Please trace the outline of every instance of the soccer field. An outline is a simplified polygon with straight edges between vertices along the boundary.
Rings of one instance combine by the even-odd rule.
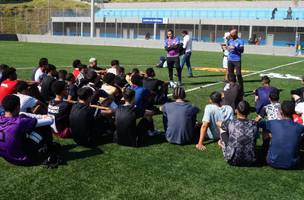
[[[303,170],[286,171],[273,169],[267,166],[251,167],[232,167],[225,163],[221,151],[216,144],[208,144],[206,151],[197,151],[194,145],[179,146],[166,143],[155,144],[142,148],[131,148],[119,146],[111,143],[98,146],[98,148],[92,149],[76,146],[71,139],[56,139],[63,147],[67,165],[61,166],[57,169],[47,169],[41,166],[27,167],[19,167],[11,165],[1,158],[0,163],[0,199],[193,199],[303,199],[304,193],[304,179]],[[74,59],[79,58],[83,63],[87,63],[90,57],[97,57],[100,66],[109,66],[111,59],[118,59],[127,72],[136,67],[143,71],[149,66],[154,66],[158,63],[159,57],[165,54],[164,50],[136,48],[91,46],[67,45],[9,42],[0,42],[0,63],[4,63],[17,68],[18,78],[23,79],[30,79],[32,68],[37,65],[39,58],[46,57],[59,68],[68,68]],[[299,76],[304,74],[304,58],[263,56],[257,55],[246,55],[246,49],[243,59],[243,69],[253,71],[245,76],[245,92],[252,91],[260,86],[260,80],[259,73],[255,74],[250,73],[269,69],[268,72],[285,73]],[[223,73],[200,71],[194,71],[195,78],[188,79],[184,68],[184,88],[190,89],[209,84],[217,84],[187,93],[187,99],[201,109],[197,119],[201,121],[204,107],[208,102],[208,97],[211,92],[222,89],[223,84],[218,81],[223,80]],[[194,52],[192,56],[192,66],[197,67],[208,67],[221,68],[222,53],[200,52]],[[282,89],[281,100],[290,100],[290,90],[301,86],[301,81],[277,79],[272,79],[272,85]],[[155,69],[158,79],[167,80],[167,69]],[[157,129],[164,130],[161,121],[162,117],[159,115],[154,117]],[[249,95],[245,98],[253,106],[254,96]],[[250,117],[255,118],[254,113]]]

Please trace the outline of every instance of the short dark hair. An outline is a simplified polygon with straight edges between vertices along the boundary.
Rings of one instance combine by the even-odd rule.
[[[134,99],[135,95],[135,91],[129,88],[125,88],[123,91],[122,95],[123,95],[124,100],[130,102]]]
[[[9,66],[5,64],[0,64],[0,70],[4,71],[5,69],[9,68]]]
[[[283,101],[282,106],[281,104],[281,109],[284,116],[287,117],[292,118],[292,116],[295,112],[295,103],[291,101]]]
[[[6,112],[14,112],[17,107],[20,106],[20,98],[18,96],[14,95],[9,95],[5,97],[2,102],[2,106]]]
[[[234,82],[235,84],[236,80],[236,75],[231,73],[230,72],[227,76],[228,81],[230,82]]]
[[[69,73],[68,75],[67,73],[66,80],[69,81],[70,81],[74,78],[75,80],[75,76],[71,73]]]
[[[58,73],[58,75],[60,79],[64,79],[65,80],[68,73],[67,70],[61,69],[63,70],[59,70]]]
[[[88,68],[87,67],[87,65],[81,64],[79,65],[78,66],[79,70],[84,69]]]
[[[237,106],[237,111],[241,114],[245,116],[248,116],[250,113],[250,104],[246,101],[241,101]]]
[[[132,73],[137,74],[141,73],[140,72],[138,68],[133,68],[132,71]]]
[[[80,88],[77,92],[77,94],[79,99],[85,101],[89,99],[93,94],[93,90],[91,88],[87,87],[82,87],[84,88]]]
[[[10,68],[5,69],[3,73],[3,77],[7,78],[11,80],[16,80],[17,78],[16,69],[12,67],[8,67]]]
[[[52,71],[55,71],[56,70],[56,66],[52,64],[48,64],[46,68],[46,73],[48,73]]]
[[[155,76],[155,72],[153,68],[148,68],[147,67],[146,72],[147,77],[154,77]]]
[[[263,76],[261,79],[261,81],[265,84],[269,84],[271,82],[269,77],[267,76]]]
[[[176,99],[184,99],[186,98],[186,94],[184,88],[182,87],[176,87],[175,89],[174,87],[173,94],[173,98]]]
[[[39,61],[39,67],[46,66],[48,65],[48,59],[46,58],[41,58]]]
[[[108,73],[104,76],[103,81],[108,84],[114,83],[113,82],[115,79],[115,75],[112,73]]]
[[[119,60],[112,60],[111,62],[111,66],[115,66],[115,65],[119,66]]]
[[[57,81],[53,83],[52,86],[52,90],[56,95],[60,95],[63,91],[67,89],[65,81]]]
[[[134,74],[131,78],[132,85],[133,84],[138,86],[142,86],[142,77],[138,74]]]
[[[183,30],[182,33],[188,35],[188,31],[187,30]]]
[[[93,70],[88,70],[88,71],[85,75],[85,79],[90,82],[94,82],[98,76],[96,72]]]
[[[27,82],[23,81],[19,81],[16,86],[16,91],[20,93],[28,89],[29,86]]]
[[[280,91],[277,89],[272,89],[269,94],[269,97],[271,101],[279,101],[280,95]]]
[[[209,97],[213,103],[215,103],[219,105],[221,103],[222,97],[221,93],[216,91],[214,92],[212,92]]]
[[[125,71],[124,67],[120,67],[120,66],[117,68],[117,72],[118,74],[125,73]]]
[[[74,60],[72,64],[73,68],[77,68],[81,65],[81,61],[79,59],[75,59],[77,60]]]
[[[172,29],[168,29],[167,32],[171,32],[172,34],[173,35],[174,35],[174,31]]]

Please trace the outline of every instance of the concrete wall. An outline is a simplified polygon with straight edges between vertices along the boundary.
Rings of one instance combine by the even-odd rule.
[[[139,40],[126,39],[98,38],[80,37],[58,36],[34,35],[18,34],[19,41],[24,42],[30,42],[49,43],[68,44],[91,45],[114,46],[137,47],[152,48],[163,49],[163,41],[157,40],[143,40],[137,39]],[[285,47],[265,46],[261,46],[249,45],[245,47],[245,53],[250,54],[272,55],[287,56],[295,56],[295,49],[292,47]],[[215,43],[193,42],[193,50],[198,51],[204,51],[221,52],[220,45]]]

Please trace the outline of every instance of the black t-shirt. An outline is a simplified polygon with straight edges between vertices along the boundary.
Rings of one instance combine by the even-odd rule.
[[[242,91],[240,86],[237,84],[231,85],[230,83],[229,88],[229,89],[224,90],[224,105],[228,105],[231,106],[234,111],[241,100],[243,95],[242,96]]]
[[[72,97],[72,99],[70,100],[76,101],[78,97],[77,94],[78,87],[76,85],[72,84],[73,85],[69,85],[68,88],[68,95]]]
[[[143,87],[158,94],[162,89],[163,87],[163,81],[157,79],[147,78],[148,79],[144,79],[143,82]]]
[[[292,96],[293,95],[297,95],[302,99],[304,99],[304,87],[300,88],[299,88],[291,91]]]
[[[122,88],[126,86],[127,84],[128,86],[128,83],[125,78],[124,78],[120,76],[115,76],[114,82],[115,84],[116,85]]]
[[[76,143],[82,145],[89,145],[93,143],[94,143],[95,125],[95,116],[94,118],[95,109],[90,107],[87,105],[81,103],[77,103],[73,105],[69,118],[70,122],[70,126],[73,138]]]
[[[128,105],[124,106],[124,105],[117,108],[115,117],[116,133],[116,139],[118,144],[129,146],[136,146],[137,134],[138,136],[136,125],[136,119],[137,119],[143,116],[143,112],[138,109],[133,105]]]
[[[55,96],[55,95],[52,90],[52,84],[57,80],[53,77],[51,76],[47,76],[44,78],[43,79],[41,83],[41,95],[44,101],[47,102],[54,98]]]
[[[68,127],[69,127],[69,114],[71,109],[71,105],[66,102],[62,101],[59,101],[51,100],[48,106],[48,114],[51,115],[55,116],[56,128],[57,126],[58,131],[60,131]]]

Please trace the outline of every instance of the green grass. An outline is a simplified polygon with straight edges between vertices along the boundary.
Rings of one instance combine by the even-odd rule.
[[[64,147],[68,165],[61,166],[57,169],[49,170],[41,166],[29,167],[18,167],[12,165],[0,158],[0,199],[155,199],[303,199],[304,191],[304,176],[302,170],[286,171],[273,169],[267,166],[248,168],[232,167],[225,163],[220,149],[214,144],[207,145],[207,150],[203,152],[196,150],[194,145],[179,146],[164,143],[136,149],[110,144],[101,145],[96,149],[89,149],[77,146],[70,139],[58,140]],[[137,65],[147,65],[154,66],[158,61],[159,56],[163,54],[164,50],[151,49],[116,47],[90,46],[45,44],[5,42],[0,42],[0,63],[5,63],[18,68],[30,68],[36,65],[40,57],[48,57],[51,63],[61,67],[69,66],[74,58],[80,58],[84,63],[92,56],[97,57],[101,65],[108,65],[112,59],[119,59],[128,71]],[[249,55],[245,53],[243,60],[243,68],[256,71],[304,59],[300,58]],[[220,67],[221,59],[221,53],[202,52],[193,52],[192,66],[201,66]],[[184,78],[185,88],[191,88],[222,80],[223,74],[194,71],[195,75],[200,77],[192,79]],[[221,89],[222,84],[196,91],[187,94],[189,100],[203,110],[207,103],[210,92]],[[290,99],[289,93],[290,89],[300,86],[300,82],[291,80],[272,79],[272,84],[284,90],[280,99]],[[289,73],[295,75],[304,74],[303,63],[282,68],[272,72]],[[259,76],[245,77],[245,85],[246,91],[251,91],[259,86]],[[18,69],[19,78],[29,79],[31,69]],[[157,76],[164,80],[168,79],[166,69],[156,69]],[[157,128],[162,130],[161,117],[156,115],[155,121]],[[253,96],[249,96],[245,99],[253,104]],[[202,111],[198,115],[198,121],[202,118]],[[146,67],[139,67],[142,71]],[[186,76],[186,69],[183,74]]]

